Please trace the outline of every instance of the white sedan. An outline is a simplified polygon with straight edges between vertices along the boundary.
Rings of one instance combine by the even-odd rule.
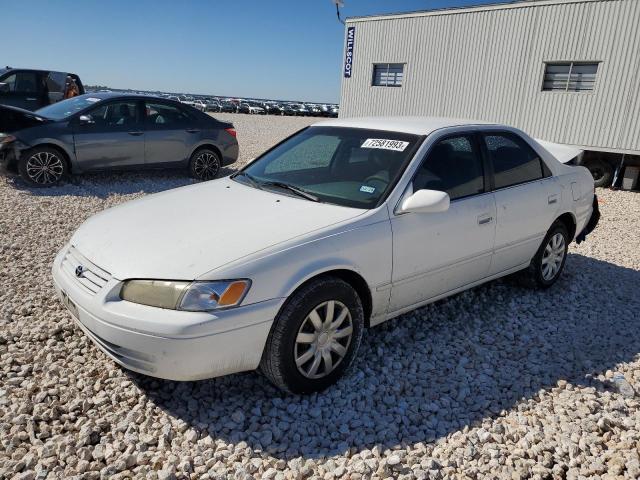
[[[325,121],[306,128],[277,145],[231,177],[155,194],[109,209],[88,219],[55,258],[53,276],[57,291],[84,332],[112,359],[128,369],[164,379],[196,380],[259,368],[274,384],[286,391],[300,393],[322,390],[337,380],[353,362],[365,329],[429,303],[519,270],[538,287],[550,287],[562,273],[569,242],[586,237],[599,218],[592,177],[586,168],[562,164],[542,145],[517,129],[500,125],[444,119],[416,118],[368,118]]]

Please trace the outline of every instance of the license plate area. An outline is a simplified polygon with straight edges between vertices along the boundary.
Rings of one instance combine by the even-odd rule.
[[[66,293],[66,292],[62,291],[61,294],[63,303],[74,317],[77,319],[79,319],[78,309],[75,303],[70,299]]]

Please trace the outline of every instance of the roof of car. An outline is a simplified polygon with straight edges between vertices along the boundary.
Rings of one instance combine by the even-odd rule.
[[[367,117],[341,118],[323,121],[312,125],[313,126],[329,126],[359,128],[400,132],[421,135],[427,135],[438,129],[455,126],[476,125],[487,125],[492,123],[481,121],[440,117],[431,117],[413,116],[399,117]]]
[[[103,100],[114,98],[140,98],[149,99],[166,100],[176,102],[170,98],[151,95],[140,94],[136,93],[118,92],[93,92],[82,95],[85,97],[97,98]]]

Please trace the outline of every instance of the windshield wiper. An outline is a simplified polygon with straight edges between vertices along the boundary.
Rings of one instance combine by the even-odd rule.
[[[319,197],[312,194],[303,189],[283,182],[273,181],[263,181],[260,185],[267,186],[272,186],[290,191],[298,195],[299,196],[311,201],[318,202],[320,201]]]
[[[232,179],[241,176],[245,178],[250,182],[252,186],[258,189],[261,189],[260,183],[251,175],[243,171],[238,171],[240,172],[237,172],[231,176]]]

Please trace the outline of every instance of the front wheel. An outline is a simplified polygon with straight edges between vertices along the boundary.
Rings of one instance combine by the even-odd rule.
[[[56,149],[48,147],[36,147],[25,152],[21,157],[18,163],[18,169],[21,177],[30,185],[34,187],[49,187],[58,184],[67,172],[67,166],[66,161],[62,154]]]
[[[560,222],[556,222],[549,230],[536,254],[532,260],[528,269],[523,273],[530,284],[539,288],[548,288],[554,284],[558,279],[563,271],[567,255],[569,241],[569,235],[566,226]]]
[[[312,281],[293,294],[287,301],[275,320],[265,346],[260,366],[261,370],[273,384],[284,391],[298,394],[309,393],[323,390],[336,382],[350,366],[355,357],[361,341],[364,328],[364,314],[359,296],[349,284],[340,279],[332,277],[323,277]]]
[[[189,169],[192,177],[201,180],[211,180],[217,177],[221,167],[221,163],[219,155],[214,151],[208,148],[203,148],[196,151],[192,156],[189,163]]]

